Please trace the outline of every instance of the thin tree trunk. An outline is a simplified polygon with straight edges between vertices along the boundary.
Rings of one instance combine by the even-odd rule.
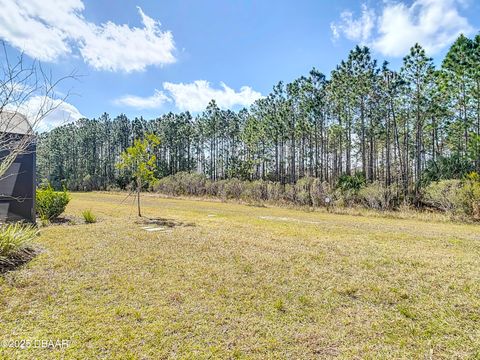
[[[140,217],[142,216],[141,213],[140,199],[141,185],[141,179],[139,178],[137,178],[137,198],[138,216]]]

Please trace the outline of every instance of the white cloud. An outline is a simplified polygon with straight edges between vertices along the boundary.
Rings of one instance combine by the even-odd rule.
[[[370,46],[375,50],[387,56],[404,56],[416,42],[420,43],[429,54],[434,54],[451,44],[461,33],[470,34],[475,30],[469,23],[468,19],[460,14],[461,7],[467,4],[462,0],[416,0],[409,6],[400,2],[386,2],[378,15],[364,4],[362,8],[362,16],[358,19],[354,19],[351,12],[343,12],[339,23],[332,23],[331,28],[334,40],[343,35],[348,39]]]
[[[76,107],[68,102],[43,96],[32,96],[18,107],[14,110],[24,114],[25,114],[36,130],[41,132],[53,129],[53,128],[67,123],[72,122],[84,117]]]
[[[341,20],[340,24],[331,23],[331,28],[334,39],[338,39],[342,33],[346,38],[363,43],[369,39],[375,24],[375,12],[364,4],[362,6],[362,16],[358,19],[353,19],[353,13],[349,11],[342,12],[340,16]]]
[[[138,6],[138,11],[142,20],[143,27],[139,28],[116,24],[110,21],[99,25],[87,21],[82,14],[85,8],[82,0],[0,0],[0,38],[32,57],[44,61],[54,61],[63,56],[74,54],[78,51],[86,63],[98,70],[121,71],[140,71],[151,65],[163,65],[175,62],[175,47],[172,32],[160,30],[160,23],[148,16]]]
[[[195,112],[204,110],[210,101],[214,99],[219,107],[224,108],[230,108],[236,106],[248,106],[261,97],[261,93],[254,91],[251,87],[245,86],[241,87],[239,93],[229,87],[224,82],[220,83],[222,89],[215,89],[210,86],[210,83],[204,80],[198,80],[191,83],[180,83],[176,84],[167,82],[163,84],[165,90],[167,90],[173,99],[177,108],[181,110],[187,110]]]
[[[147,97],[142,97],[131,95],[126,95],[114,101],[115,104],[140,109],[152,109],[159,108],[166,102],[170,101],[172,100],[161,91],[155,89],[155,93],[151,96]]]
[[[209,82],[204,80],[198,80],[191,83],[175,83],[167,82],[163,83],[163,87],[164,91],[155,90],[154,95],[147,97],[140,97],[131,95],[127,95],[115,100],[115,104],[141,109],[151,108],[159,108],[166,102],[173,101],[178,110],[196,112],[203,111],[211,100],[214,99],[219,107],[224,108],[231,108],[237,106],[249,106],[256,100],[262,97],[261,93],[254,91],[251,87],[245,86],[241,87],[238,92],[221,82],[221,88],[212,88]]]

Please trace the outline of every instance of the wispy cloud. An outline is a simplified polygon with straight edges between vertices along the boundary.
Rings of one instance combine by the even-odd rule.
[[[115,104],[118,105],[136,108],[139,109],[152,109],[159,108],[166,102],[172,101],[168,96],[166,96],[163,91],[156,90],[152,96],[144,97],[137,96],[133,95],[126,95],[119,98],[114,101]]]
[[[345,10],[340,15],[340,22],[336,23],[331,23],[330,27],[331,27],[333,37],[336,41],[342,34],[348,39],[362,43],[367,41],[370,37],[375,24],[376,15],[373,9],[369,9],[365,4],[362,4],[362,13],[359,19],[354,19],[354,15],[351,11]]]
[[[171,64],[177,60],[174,55],[175,47],[172,32],[160,30],[160,23],[148,16],[138,6],[138,11],[142,21],[143,27],[139,28],[116,24],[110,21],[100,24],[96,24],[88,21],[84,18],[83,13],[85,6],[82,0],[0,0],[0,37],[14,47],[24,52],[31,57],[50,62],[57,60],[61,57],[79,53],[87,64],[98,70],[121,71],[127,72],[144,70],[147,66]]]
[[[475,30],[466,17],[459,14],[467,4],[461,0],[416,0],[409,6],[402,2],[385,2],[381,8],[376,11],[363,4],[361,17],[355,18],[352,12],[344,11],[340,16],[340,20],[331,24],[332,35],[335,40],[343,36],[348,39],[369,46],[386,56],[404,56],[412,46],[418,41],[430,54],[434,54],[451,44],[460,33],[469,34]]]

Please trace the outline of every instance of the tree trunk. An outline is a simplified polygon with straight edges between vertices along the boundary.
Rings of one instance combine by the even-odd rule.
[[[141,213],[140,199],[141,183],[141,179],[139,178],[137,178],[137,198],[138,216],[140,217],[142,216]]]
[[[363,97],[362,96],[360,113],[361,121],[361,143],[362,163],[362,171],[365,177],[367,175],[367,171],[366,148],[365,135],[366,137],[365,124],[364,103]]]

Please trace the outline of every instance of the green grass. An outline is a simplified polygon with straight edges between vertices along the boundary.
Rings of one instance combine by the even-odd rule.
[[[86,208],[93,208],[103,221],[94,224],[52,225],[42,229],[37,242],[45,250],[25,267],[0,277],[0,340],[68,339],[72,342],[67,349],[20,349],[0,348],[0,359],[72,358],[76,359],[251,358],[265,359],[380,358],[425,359],[480,358],[480,226],[453,223],[334,214],[268,207],[264,208],[217,202],[169,199],[146,196],[142,199],[146,217],[161,219],[143,223],[136,222],[134,202],[120,204],[124,194],[77,193],[67,208],[67,216],[74,216]],[[147,232],[141,227],[161,227],[162,231]]]

